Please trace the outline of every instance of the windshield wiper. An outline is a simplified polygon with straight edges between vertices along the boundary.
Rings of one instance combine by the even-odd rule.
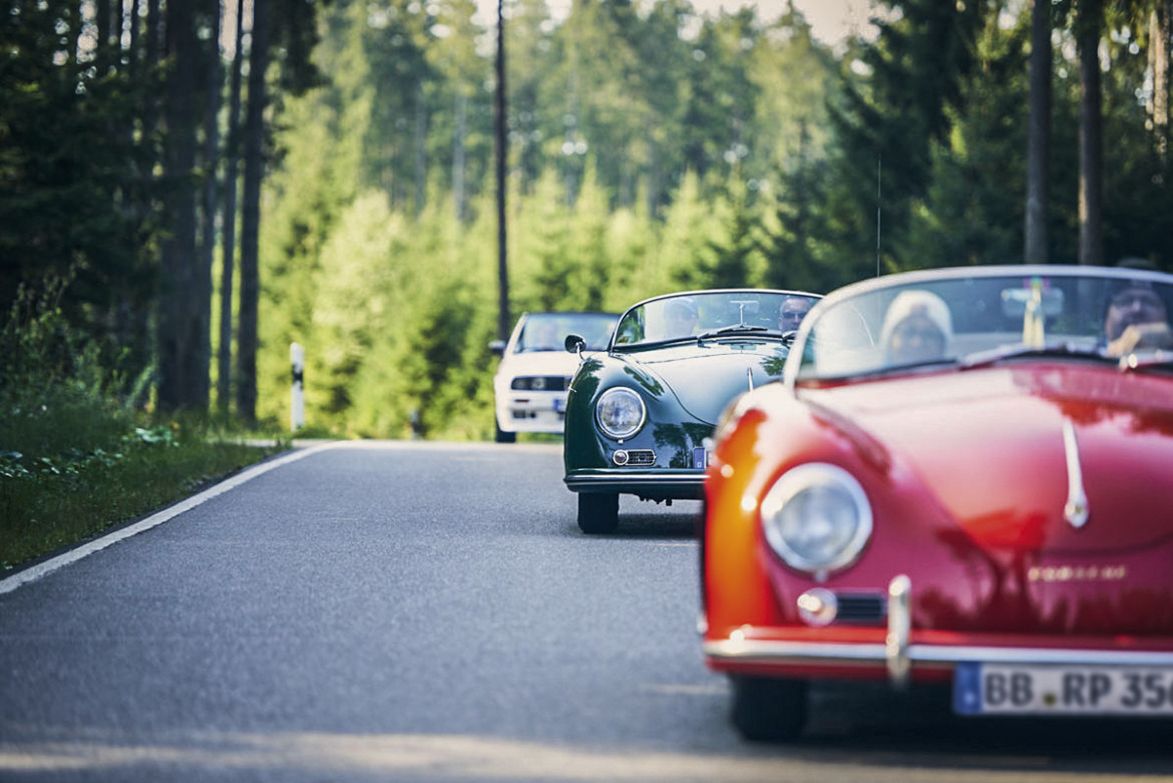
[[[898,372],[902,372],[906,370],[933,366],[948,365],[956,365],[958,360],[950,357],[940,357],[936,358],[923,360],[913,362],[895,363],[888,364],[878,370],[879,373]]]
[[[1120,357],[1118,367],[1123,372],[1141,372],[1153,369],[1164,369],[1173,370],[1173,352],[1158,349],[1139,353],[1133,353]]]
[[[744,324],[736,324],[704,332],[696,336],[698,346],[705,339],[713,338],[735,333],[748,332],[765,332],[776,331],[763,326]]]
[[[1034,357],[1076,357],[1108,362],[1114,362],[1116,358],[1105,355],[1100,348],[1080,346],[1074,343],[1057,343],[1041,347],[1032,347],[1021,344],[1004,346],[984,351],[968,354],[959,360],[960,368],[964,370],[986,367],[1006,359]]]

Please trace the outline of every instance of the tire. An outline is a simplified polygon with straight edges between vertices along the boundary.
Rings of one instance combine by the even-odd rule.
[[[618,494],[588,493],[579,493],[578,498],[578,514],[577,519],[580,529],[587,534],[608,534],[616,531],[618,524]]]
[[[495,421],[495,441],[498,443],[512,443],[516,442],[517,433],[513,432],[509,432],[503,431]]]
[[[733,695],[731,719],[742,739],[753,741],[777,742],[794,740],[800,735],[805,725],[807,716],[807,680],[736,676],[732,676],[731,681]]]

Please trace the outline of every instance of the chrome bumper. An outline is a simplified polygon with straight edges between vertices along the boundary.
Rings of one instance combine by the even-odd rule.
[[[893,579],[889,586],[888,605],[888,629],[885,643],[862,644],[757,640],[745,639],[737,630],[729,639],[703,642],[703,654],[715,660],[752,664],[835,665],[884,665],[893,684],[899,687],[907,683],[912,665],[936,668],[951,668],[960,663],[981,663],[1043,665],[1173,667],[1173,651],[1167,652],[1009,647],[953,646],[910,644],[910,621],[909,598],[912,583],[903,574]]]
[[[633,494],[644,494],[681,499],[703,499],[705,475],[703,471],[679,472],[675,473],[630,471],[621,469],[587,474],[578,473],[565,476],[564,482],[568,489],[574,492],[615,492]]]

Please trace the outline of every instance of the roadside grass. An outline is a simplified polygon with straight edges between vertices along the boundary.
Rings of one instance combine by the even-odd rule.
[[[83,451],[72,446],[54,454],[26,459],[24,452],[8,451],[0,454],[0,571],[7,571],[93,537],[109,529],[128,523],[191,495],[237,471],[285,449],[288,443],[270,437],[271,446],[259,447],[205,432],[201,427],[162,426],[133,428],[108,445]]]
[[[147,366],[132,380],[116,371],[117,360],[91,339],[71,327],[55,303],[65,283],[56,282],[37,295],[22,290],[0,329],[0,574],[176,502],[238,470],[289,447],[288,436],[274,436],[271,431],[242,431],[239,426],[219,424],[208,417],[159,417],[143,402],[154,368]]]
[[[562,444],[564,440],[563,434],[547,433],[518,433],[517,442],[524,443],[547,444]]]

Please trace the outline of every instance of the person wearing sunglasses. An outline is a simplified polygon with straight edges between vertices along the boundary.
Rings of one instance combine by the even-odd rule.
[[[814,300],[808,297],[790,296],[783,301],[779,308],[779,329],[784,335],[797,330],[806,315],[814,305]]]
[[[1104,329],[1105,351],[1112,356],[1123,356],[1139,349],[1164,349],[1173,347],[1173,340],[1167,318],[1167,306],[1151,284],[1145,281],[1126,281],[1109,296],[1105,310]]]

